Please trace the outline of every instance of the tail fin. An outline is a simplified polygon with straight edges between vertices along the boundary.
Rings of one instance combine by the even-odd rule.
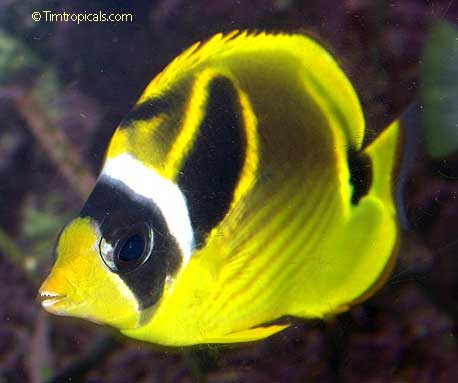
[[[356,191],[358,196],[343,219],[335,220],[333,226],[315,249],[313,255],[307,258],[307,263],[301,268],[301,278],[294,292],[294,300],[287,314],[300,317],[327,317],[346,310],[351,306],[363,301],[376,292],[386,280],[396,259],[398,238],[398,227],[394,195],[392,186],[396,175],[397,156],[400,130],[397,120],[384,130],[362,153],[363,161],[354,160],[355,167],[363,167],[353,173],[353,180],[357,182],[362,177],[361,189]],[[365,177],[365,165],[371,165],[370,177]],[[366,188],[366,178],[370,180]],[[358,188],[353,183],[354,189]]]
[[[396,210],[394,199],[394,185],[397,180],[399,158],[400,124],[397,119],[385,129],[369,146],[364,149],[364,153],[371,159],[372,165],[372,184],[369,193],[375,196],[382,202],[385,208],[392,209],[394,214]]]
[[[375,293],[386,281],[394,265],[399,244],[398,229],[398,217],[396,199],[396,193],[400,163],[401,129],[400,122],[397,120],[392,123],[369,145],[362,151],[370,159],[372,166],[372,175],[371,184],[367,197],[359,206],[359,212],[354,215],[350,225],[353,230],[351,234],[346,234],[349,242],[354,244],[358,243],[358,233],[364,233],[365,241],[361,241],[359,247],[362,256],[359,262],[354,263],[355,272],[351,279],[356,284],[360,284],[360,289],[371,279],[366,276],[371,275],[372,281],[349,305],[343,305],[334,312],[343,311],[350,306],[364,301]],[[370,243],[365,251],[362,243]]]

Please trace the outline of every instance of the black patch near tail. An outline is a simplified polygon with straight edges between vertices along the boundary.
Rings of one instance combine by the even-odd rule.
[[[353,150],[350,150],[347,155],[350,174],[350,182],[353,187],[353,191],[351,199],[352,204],[356,205],[362,197],[366,195],[370,188],[372,181],[372,167],[370,159],[367,155],[361,152],[357,152]]]
[[[226,214],[232,200],[234,191],[242,169],[245,150],[245,140],[240,113],[240,106],[236,91],[230,80],[223,77],[218,77],[211,81],[208,88],[208,100],[206,105],[205,116],[198,130],[197,137],[180,173],[178,183],[186,198],[189,210],[197,247],[201,246],[210,230],[217,225]]]

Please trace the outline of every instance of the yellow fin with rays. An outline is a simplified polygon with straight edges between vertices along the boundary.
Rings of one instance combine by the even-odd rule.
[[[205,42],[198,42],[186,50],[169,64],[146,88],[138,102],[143,102],[151,98],[168,92],[185,78],[205,67],[222,68],[230,68],[239,67],[243,77],[243,65],[251,67],[262,60],[270,60],[274,66],[291,65],[292,60],[308,64],[299,70],[300,75],[317,98],[322,107],[329,117],[335,119],[346,132],[350,141],[355,148],[360,148],[364,135],[364,121],[360,105],[353,87],[332,56],[316,42],[307,36],[299,34],[288,34],[252,33],[236,30],[225,35],[220,33],[214,36]],[[292,71],[291,76],[297,76],[298,72]],[[266,53],[257,58],[257,53]]]
[[[362,152],[370,159],[372,170],[372,180],[370,190],[356,205],[351,207],[351,214],[336,225],[335,230],[326,237],[316,254],[318,262],[312,261],[302,267],[302,274],[298,273],[297,285],[303,279],[302,286],[298,289],[299,297],[289,313],[301,317],[321,317],[339,313],[366,299],[377,291],[386,279],[394,264],[398,241],[398,229],[392,185],[395,177],[395,167],[400,136],[399,121],[394,121]],[[335,250],[338,243],[338,251]]]
[[[305,91],[318,104],[330,127],[337,134],[344,134],[344,141],[355,149],[359,149],[362,143],[364,134],[364,119],[357,96],[349,81],[331,55],[317,43],[307,36],[296,34],[281,34],[253,33],[234,31],[225,35],[217,34],[207,41],[194,44],[175,59],[148,85],[138,101],[137,106],[175,94],[181,94],[185,96],[166,116],[158,116],[150,120],[140,120],[127,127],[116,131],[107,150],[107,158],[111,158],[123,152],[128,152],[165,177],[172,180],[176,177],[183,157],[189,150],[181,145],[192,145],[192,140],[186,134],[194,132],[202,114],[202,103],[205,99],[205,90],[201,88],[206,84],[204,73],[208,73],[210,77],[220,75],[229,77],[240,85],[238,91],[245,110],[249,109],[254,96],[259,103],[261,95],[249,94],[258,81],[283,81],[287,83],[304,83],[304,88],[295,92]],[[271,95],[262,95],[266,100],[260,102],[267,103],[277,102]],[[248,151],[247,156],[256,159],[252,151]],[[249,188],[243,186],[240,192]]]
[[[289,324],[280,325],[262,326],[250,329],[232,333],[219,337],[211,338],[210,336],[207,340],[208,343],[233,343],[250,342],[255,341],[266,338],[279,332],[289,327]]]
[[[385,208],[389,208],[393,213],[395,208],[392,202],[393,193],[392,186],[394,181],[393,178],[393,170],[396,166],[398,158],[399,138],[401,128],[398,119],[392,123],[383,131],[379,135],[364,151],[368,155],[372,162],[373,172],[374,176],[373,181],[373,193],[377,195],[385,203]]]

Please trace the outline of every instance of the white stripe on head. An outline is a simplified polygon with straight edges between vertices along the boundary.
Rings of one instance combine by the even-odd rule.
[[[101,177],[106,176],[121,182],[134,192],[153,201],[156,206],[160,209],[170,232],[175,238],[179,246],[183,253],[183,265],[185,265],[190,258],[194,242],[194,238],[189,213],[184,195],[176,184],[162,177],[152,169],[147,167],[130,155],[125,153],[113,158],[107,160],[102,170]]]

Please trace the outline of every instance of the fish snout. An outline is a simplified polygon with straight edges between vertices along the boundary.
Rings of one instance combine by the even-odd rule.
[[[42,290],[40,289],[37,299],[41,304],[43,308],[47,310],[50,306],[51,307],[62,300],[66,298],[66,294],[57,294],[53,292],[50,292],[46,290]]]
[[[40,288],[38,294],[37,299],[45,310],[51,313],[59,315],[65,315],[68,307],[71,302],[70,297],[74,295],[74,287],[68,279],[58,270],[52,270]]]

